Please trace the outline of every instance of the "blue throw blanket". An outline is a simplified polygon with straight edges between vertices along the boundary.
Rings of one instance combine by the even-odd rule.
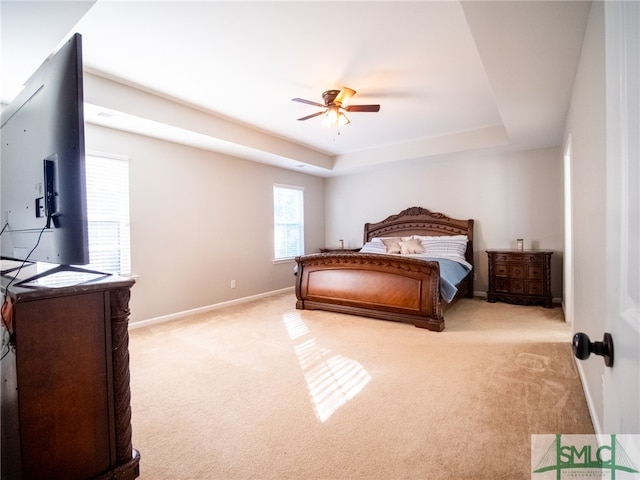
[[[439,257],[421,257],[426,260],[437,261],[440,266],[441,288],[441,294],[444,300],[448,303],[452,301],[458,290],[456,286],[461,281],[463,280],[469,271],[469,269],[457,261]]]

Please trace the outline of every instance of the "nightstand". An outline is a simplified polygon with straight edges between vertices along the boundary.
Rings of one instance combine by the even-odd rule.
[[[488,266],[489,288],[487,292],[487,301],[492,303],[496,301],[502,301],[515,304],[526,305],[541,304],[548,308],[552,308],[551,279],[551,266],[550,261],[553,251],[533,250],[518,251],[514,250],[487,250]]]
[[[360,251],[362,247],[354,248],[349,248],[329,247],[324,247],[326,248],[321,248],[319,249],[320,253],[346,253],[351,252],[351,253]]]

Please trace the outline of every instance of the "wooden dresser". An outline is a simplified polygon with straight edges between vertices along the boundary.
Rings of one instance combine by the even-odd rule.
[[[4,332],[11,332],[11,346],[3,348],[1,376],[1,480],[46,480],[53,479],[80,480],[131,480],[139,476],[139,453],[132,448],[129,372],[128,331],[130,289],[134,280],[110,276],[92,283],[59,288],[35,287],[11,287],[7,293],[7,278],[2,276],[2,290],[13,305],[13,314],[4,318]]]
[[[517,251],[513,250],[487,250],[488,266],[489,288],[487,292],[487,302],[503,301],[514,304],[527,305],[541,304],[548,308],[552,308],[551,279],[551,259],[552,251],[534,250]]]

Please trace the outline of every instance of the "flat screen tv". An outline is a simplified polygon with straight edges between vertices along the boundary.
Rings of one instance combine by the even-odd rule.
[[[47,59],[29,79],[20,94],[2,111],[0,133],[1,146],[0,169],[1,190],[0,209],[3,232],[0,238],[2,257],[6,259],[39,261],[62,265],[85,265],[89,263],[88,233],[86,201],[82,47],[80,34],[75,34],[55,53]]]

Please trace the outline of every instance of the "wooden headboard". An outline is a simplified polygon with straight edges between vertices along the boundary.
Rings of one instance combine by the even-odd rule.
[[[453,219],[441,213],[432,212],[420,207],[410,207],[377,223],[365,223],[364,228],[364,243],[375,237],[397,237],[414,235],[431,236],[441,236],[466,235],[468,239],[467,248],[465,255],[466,259],[473,267],[474,263],[473,244],[473,233],[474,219]],[[470,274],[469,288],[473,289],[473,274]]]

